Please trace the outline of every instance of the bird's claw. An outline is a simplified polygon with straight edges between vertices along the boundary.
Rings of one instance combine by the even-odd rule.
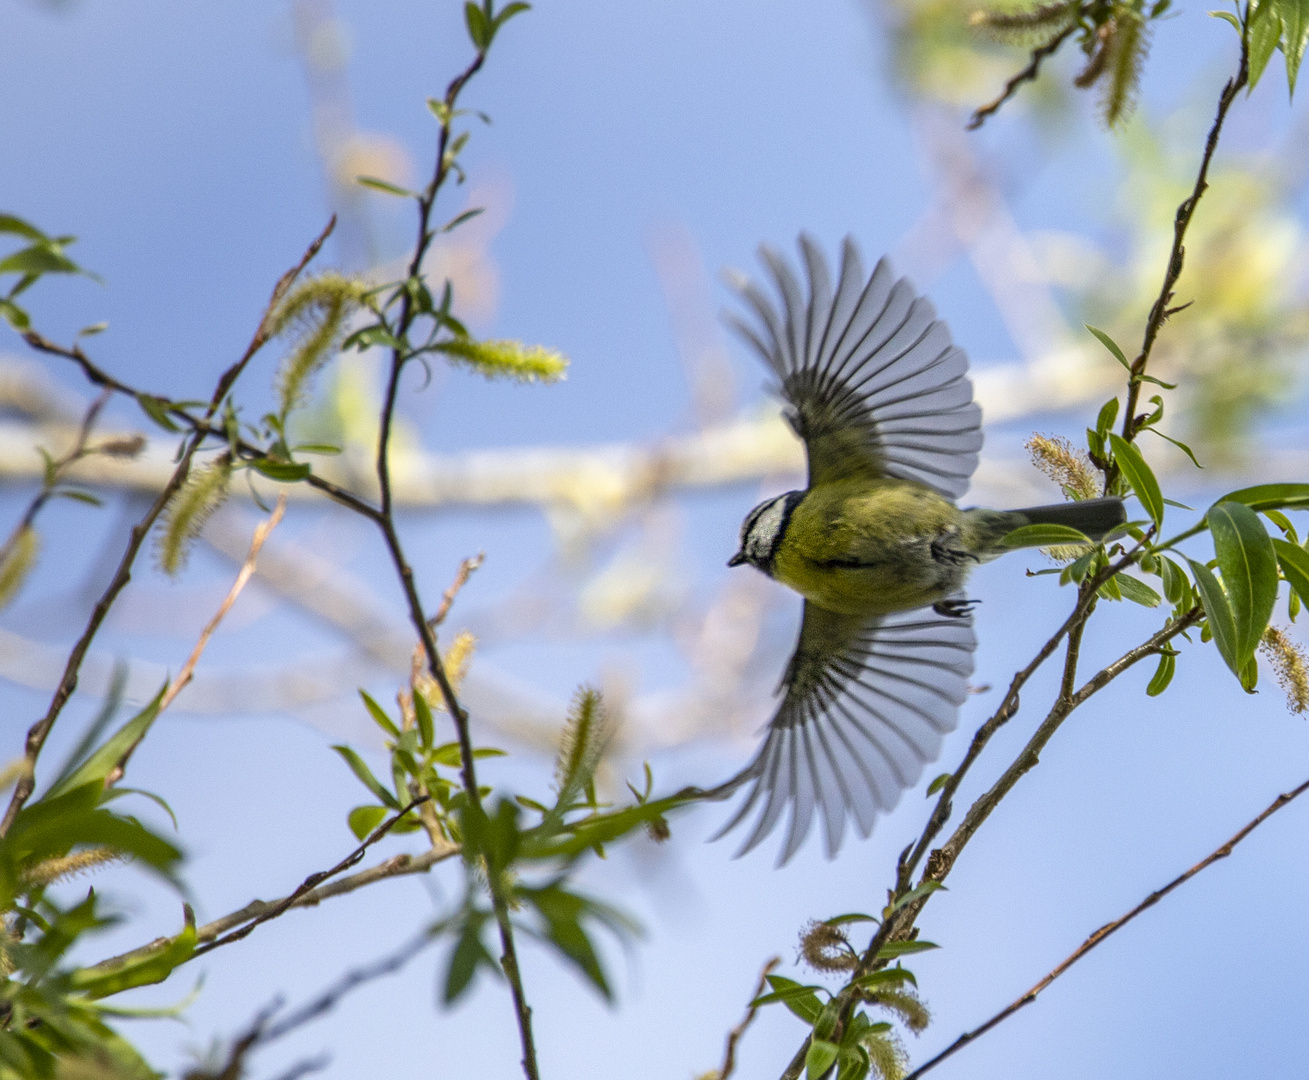
[[[937,614],[951,618],[964,618],[971,614],[971,607],[981,602],[975,599],[968,600],[951,598],[939,601],[933,605],[933,609]]]

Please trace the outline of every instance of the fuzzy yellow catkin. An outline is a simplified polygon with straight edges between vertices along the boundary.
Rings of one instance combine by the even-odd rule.
[[[43,887],[69,878],[123,858],[121,853],[106,847],[93,847],[70,855],[45,860],[22,872],[21,878],[24,885],[30,887]]]
[[[1270,625],[1265,631],[1259,648],[1272,667],[1279,686],[1285,691],[1289,712],[1300,714],[1309,710],[1309,661],[1302,646],[1292,641],[1285,632]]]
[[[458,338],[441,344],[439,349],[447,355],[466,364],[488,378],[506,377],[525,382],[539,381],[550,382],[564,378],[568,364],[567,358],[557,351],[540,346],[527,346],[520,342],[507,340],[493,340],[480,342],[467,338]]]
[[[225,456],[193,471],[187,481],[174,496],[165,511],[163,524],[157,543],[157,557],[160,568],[170,575],[175,575],[185,566],[191,543],[199,534],[207,520],[226,498],[231,471],[230,461]]]
[[[980,10],[973,12],[969,18],[970,26],[990,38],[1014,44],[1026,44],[1041,40],[1048,40],[1062,31],[1077,17],[1081,5],[1075,0],[1066,0],[1068,2],[1040,4],[1033,7],[1011,10]]]
[[[270,318],[269,329],[271,336],[293,335],[293,345],[278,370],[277,383],[283,416],[304,401],[311,377],[338,351],[349,317],[362,306],[368,287],[366,283],[337,273],[325,273],[305,279],[290,292]]]
[[[1077,500],[1096,498],[1102,493],[1101,476],[1092,464],[1086,452],[1074,446],[1066,437],[1033,433],[1024,444],[1035,467],[1058,484],[1067,498]]]
[[[460,632],[442,658],[443,667],[452,689],[458,690],[467,672],[478,640],[471,632],[465,630]],[[412,684],[416,692],[421,693],[432,711],[444,710],[445,702],[437,682],[427,672],[423,647],[420,643],[414,650]]]
[[[800,954],[805,963],[814,970],[823,972],[848,971],[857,967],[859,959],[850,947],[846,938],[839,928],[823,922],[812,921],[802,929],[800,939]]]
[[[872,1075],[883,1080],[901,1080],[907,1073],[908,1056],[898,1039],[888,1033],[877,1033],[869,1036],[863,1041],[863,1045],[868,1054],[872,1068]]]
[[[878,990],[874,996],[878,1006],[891,1012],[915,1035],[920,1034],[930,1024],[931,1016],[926,1004],[910,988],[891,990]]]
[[[556,789],[561,793],[570,788],[579,788],[589,782],[603,754],[609,735],[609,721],[600,692],[593,688],[583,686],[576,694],[561,735],[556,764]]]
[[[1149,32],[1146,22],[1139,13],[1120,6],[1113,17],[1114,29],[1106,43],[1108,52],[1108,68],[1102,104],[1102,113],[1105,124],[1111,128],[1129,115],[1133,108],[1141,73],[1149,46]]]
[[[36,561],[40,546],[40,536],[31,525],[22,525],[12,537],[0,555],[0,609],[6,607],[17,595]]]

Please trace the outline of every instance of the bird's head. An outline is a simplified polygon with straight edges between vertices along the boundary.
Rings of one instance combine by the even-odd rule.
[[[784,537],[792,512],[804,496],[805,492],[793,491],[760,503],[747,515],[742,524],[739,550],[728,562],[727,566],[736,566],[748,563],[771,575],[774,559]]]

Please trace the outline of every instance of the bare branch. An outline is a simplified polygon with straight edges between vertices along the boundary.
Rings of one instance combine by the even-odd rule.
[[[1078,948],[1023,995],[977,1028],[962,1035],[943,1051],[909,1074],[904,1080],[916,1080],[940,1063],[1036,999],[1039,994],[1084,956],[1118,930],[1210,865],[1230,855],[1235,847],[1260,825],[1275,813],[1309,790],[1309,779],[1290,792],[1280,795],[1262,812],[1216,850],[1167,884],[1149,895],[1126,914],[1096,930]]]
[[[717,1080],[727,1080],[735,1070],[737,1045],[754,1019],[758,1010],[757,1006],[751,1004],[742,1020],[730,1031],[727,1039],[723,1064],[717,1075]],[[766,991],[768,986],[767,977],[781,962],[780,957],[772,957],[764,966],[758,978],[756,987],[751,997],[751,1003]]]
[[[997,98],[975,110],[966,126],[968,131],[980,128],[987,118],[996,113],[1018,90],[1025,82],[1037,80],[1043,61],[1055,53],[1062,45],[1080,26],[1074,21],[1051,40],[1033,49],[1027,65],[1007,81],[1002,92]]]

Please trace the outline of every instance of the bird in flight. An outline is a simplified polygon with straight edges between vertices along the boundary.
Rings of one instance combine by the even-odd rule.
[[[755,318],[729,320],[772,369],[789,423],[807,447],[808,485],[759,504],[743,520],[739,550],[728,565],[749,564],[805,596],[800,635],[778,689],[782,699],[751,764],[712,793],[723,798],[749,783],[748,795],[719,837],[759,811],[739,855],[763,841],[791,808],[779,866],[792,856],[821,817],[829,858],[839,849],[848,815],[864,837],[938,754],[944,735],[955,728],[973,666],[976,640],[964,587],[971,566],[1014,549],[1001,543],[1014,529],[1031,524],[1067,525],[1098,541],[1127,518],[1120,498],[1104,498],[1010,511],[959,508],[982,448],[981,409],[973,400],[967,360],[930,304],[883,259],[866,278],[856,245],[847,237],[835,288],[824,256],[811,237],[799,237],[808,296],[790,262],[765,245],[760,254],[781,299],[780,309],[760,286],[743,278],[736,288]]]

